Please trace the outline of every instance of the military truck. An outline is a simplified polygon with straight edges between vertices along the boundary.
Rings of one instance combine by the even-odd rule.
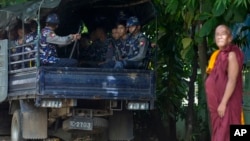
[[[23,49],[30,45],[38,44],[39,38],[32,43],[14,47],[10,46],[8,39],[0,40],[0,73],[1,77],[0,86],[0,124],[0,135],[5,136],[11,135],[11,141],[38,140],[59,140],[70,141],[74,140],[123,141],[128,141],[134,138],[133,112],[140,110],[146,111],[154,109],[156,80],[155,71],[144,69],[125,69],[121,70],[94,68],[64,67],[51,67],[41,66],[37,55],[33,58],[28,59],[24,57],[28,52],[23,52],[15,54],[10,53],[12,49],[19,48]],[[0,27],[9,28],[13,22],[13,19],[19,18],[24,21],[31,18],[36,20],[38,24],[38,36],[40,29],[40,24],[48,13],[55,12],[63,19],[61,27],[66,32],[72,30],[70,27],[77,27],[78,20],[84,20],[86,25],[91,25],[97,15],[108,18],[108,21],[114,21],[114,12],[118,9],[126,10],[141,18],[142,24],[147,22],[154,17],[154,11],[152,1],[130,0],[125,1],[115,0],[100,0],[96,1],[88,0],[35,0],[1,9],[0,14],[1,19],[0,23]],[[10,69],[13,64],[20,64],[21,67],[17,69]],[[25,63],[32,62],[36,62],[34,66],[26,67]],[[16,60],[10,59],[16,56],[22,56],[20,60]],[[38,54],[39,47],[32,52]]]

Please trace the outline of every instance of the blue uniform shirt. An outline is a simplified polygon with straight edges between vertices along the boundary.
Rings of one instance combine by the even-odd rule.
[[[54,33],[49,27],[45,27],[41,32],[40,47],[40,59],[42,64],[52,63],[56,63],[59,59],[57,55],[56,47],[59,45],[67,45],[71,43],[73,38],[71,35],[65,36],[59,36]]]
[[[120,39],[120,43],[118,45],[119,51],[120,49],[122,59],[126,59],[128,56],[130,48],[130,42],[129,44],[130,38],[129,34],[128,36],[127,34],[126,39]]]
[[[147,38],[143,33],[140,32],[134,36],[132,36],[129,40],[130,50],[129,48],[128,59],[130,61],[142,61],[146,56],[146,55],[148,48],[149,44],[149,40]]]

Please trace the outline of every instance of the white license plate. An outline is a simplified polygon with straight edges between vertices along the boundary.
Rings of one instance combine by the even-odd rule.
[[[87,130],[93,130],[93,120],[89,118],[85,118],[79,117],[81,118],[71,118],[68,123],[69,124],[69,128],[72,129]]]

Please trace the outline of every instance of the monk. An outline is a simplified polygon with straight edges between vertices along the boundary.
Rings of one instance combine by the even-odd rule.
[[[207,78],[205,83],[206,93],[208,108],[210,113],[211,131],[212,135],[211,137],[211,141],[230,141],[230,124],[241,124],[242,94],[242,90],[243,86],[242,81],[243,56],[243,54],[241,51],[236,45],[232,44],[232,34],[230,29],[225,25],[218,25],[215,31],[215,42],[219,50],[219,52],[213,67]]]

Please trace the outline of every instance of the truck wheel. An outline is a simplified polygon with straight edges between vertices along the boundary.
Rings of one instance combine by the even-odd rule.
[[[22,127],[21,118],[21,114],[20,110],[16,110],[13,115],[12,119],[11,128],[11,141],[25,141],[22,136]]]

